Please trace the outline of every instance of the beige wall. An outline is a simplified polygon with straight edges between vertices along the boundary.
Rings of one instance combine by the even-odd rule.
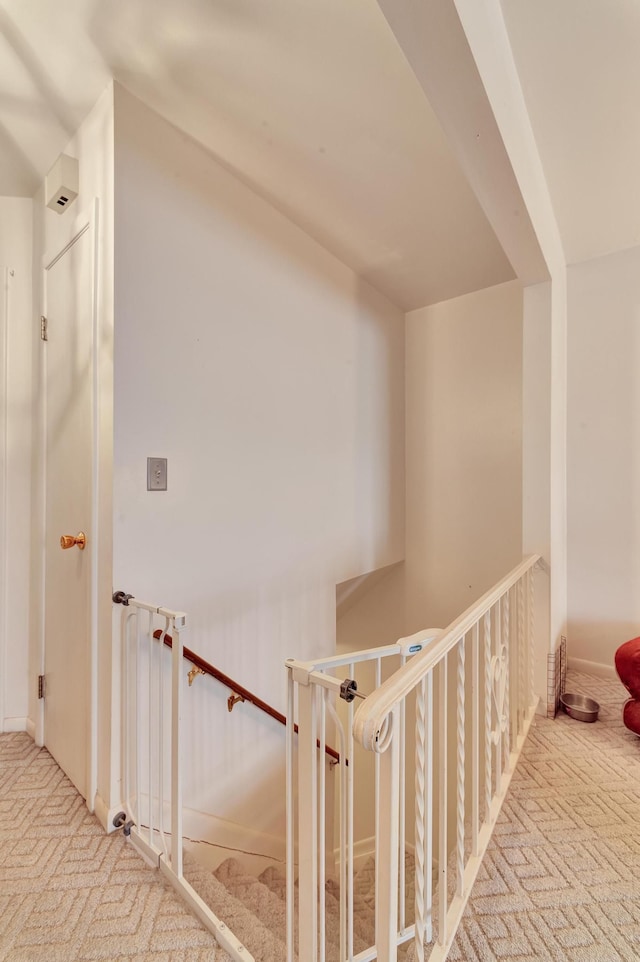
[[[522,558],[522,288],[515,281],[409,313],[406,327],[407,487],[406,589],[408,634],[426,627],[446,626]]]
[[[0,560],[0,731],[24,730],[28,724],[29,576],[31,519],[30,502],[32,423],[32,383],[31,362],[32,344],[36,319],[32,310],[32,204],[31,199],[0,197],[0,549],[2,553]]]
[[[574,266],[569,269],[568,544],[569,600],[568,650],[570,658],[579,660],[586,669],[597,665],[612,672],[616,647],[640,633],[640,378],[640,246]]]
[[[116,91],[116,277],[114,571],[116,587],[189,613],[189,630],[184,642],[281,709],[284,705],[284,659],[333,653],[335,646],[335,583],[401,559],[404,551],[404,323],[402,313],[190,141],[124,91]],[[269,833],[282,831],[283,731],[245,705],[226,712],[227,691],[207,681],[191,688],[189,706],[194,718],[186,737],[194,746],[187,784],[187,804]],[[168,492],[146,492],[146,456],[168,457]]]

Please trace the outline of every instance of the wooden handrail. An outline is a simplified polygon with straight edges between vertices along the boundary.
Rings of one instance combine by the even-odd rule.
[[[183,650],[183,658],[189,661],[203,673],[211,676],[233,692],[243,700],[252,704],[257,708],[286,727],[286,716],[212,665],[196,653],[185,646]],[[324,750],[335,762],[340,763],[340,754],[330,746],[325,745]],[[163,642],[167,647],[172,648],[172,636],[165,632]],[[153,632],[153,638],[160,639],[163,631],[159,629]],[[294,731],[298,733],[298,725],[294,723]],[[321,744],[317,739],[318,748]],[[349,764],[347,758],[345,764]]]

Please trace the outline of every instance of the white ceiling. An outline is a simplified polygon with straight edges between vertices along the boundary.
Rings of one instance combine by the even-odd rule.
[[[509,279],[514,274],[447,144],[436,118],[374,0],[191,0],[69,0],[0,0],[0,194],[30,196],[112,76],[168,119],[204,144],[221,162],[406,310]],[[507,27],[569,263],[640,243],[640,3],[636,0],[502,0]]]
[[[573,263],[601,254],[640,244],[640,2],[633,0],[501,0],[512,47],[568,262]]]
[[[514,274],[444,137],[437,120],[378,7],[370,0],[181,0],[61,0],[0,0],[0,194],[30,195],[113,75],[160,114],[204,144],[220,161],[400,306],[408,310],[507,280]]]

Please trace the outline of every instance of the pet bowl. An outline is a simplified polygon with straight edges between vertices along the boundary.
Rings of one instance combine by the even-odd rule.
[[[560,700],[563,710],[571,717],[584,722],[594,722],[598,719],[599,704],[593,699],[581,694],[566,693],[561,696]]]

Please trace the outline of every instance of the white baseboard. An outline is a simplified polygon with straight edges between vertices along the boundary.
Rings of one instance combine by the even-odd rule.
[[[27,718],[26,723],[27,721],[26,730],[29,735],[35,742],[36,730],[35,722],[31,718]]]
[[[186,849],[192,852],[199,862],[214,870],[225,860],[230,857],[238,857],[247,870],[257,874],[273,864],[284,866],[286,859],[286,842],[284,836],[284,826],[282,838],[231,822],[225,819],[185,808],[183,818],[183,830]]]
[[[618,677],[614,666],[609,664],[595,662],[569,656],[567,659],[567,667],[571,669],[595,676],[609,679]]]
[[[286,862],[286,843],[283,830],[282,838],[240,825],[213,815],[185,808],[183,812],[183,833],[185,850],[191,852],[199,863],[213,871],[224,861],[231,857],[237,857],[248,871],[257,875],[271,865],[277,864],[283,867]],[[113,817],[127,808],[121,803],[109,810],[101,797],[97,794],[95,800],[95,813],[106,832],[114,832]],[[147,796],[142,795],[141,802],[143,814],[147,809]],[[169,821],[169,808],[167,803],[166,816]],[[131,812],[126,811],[127,819],[132,817]]]
[[[357,872],[368,858],[374,855],[375,851],[375,836],[371,836],[360,840],[354,843],[353,849],[354,857],[354,872]],[[340,849],[336,848],[333,853],[336,874],[339,874],[340,862]]]
[[[20,732],[28,732],[28,718],[15,716],[4,718],[2,725],[2,731],[5,733]]]

